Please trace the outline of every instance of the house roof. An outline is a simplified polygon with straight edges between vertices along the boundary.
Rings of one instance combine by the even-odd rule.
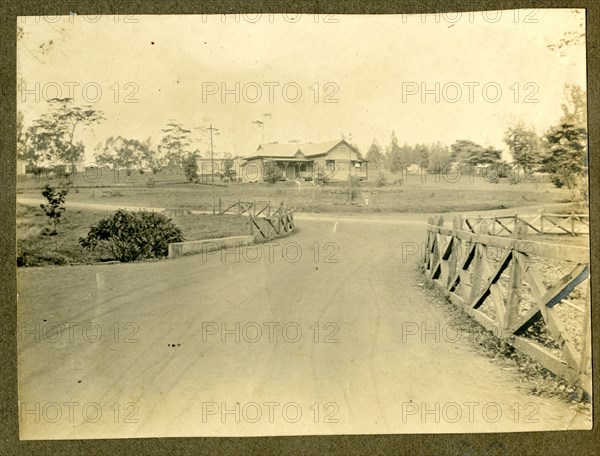
[[[342,142],[343,142],[354,150],[358,155],[361,160],[362,158],[361,154],[353,146],[343,139],[338,139],[317,143],[295,144],[261,144],[256,151],[244,158],[249,159],[263,157],[267,157],[286,158],[290,159],[295,157],[298,152],[302,153],[305,157],[312,157],[325,154]]]
[[[264,157],[272,157],[289,158],[293,158],[299,150],[299,144],[261,144],[255,152],[245,158]]]

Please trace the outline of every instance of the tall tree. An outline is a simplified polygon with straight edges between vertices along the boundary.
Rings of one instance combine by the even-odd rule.
[[[17,115],[17,130],[16,134],[17,150],[17,155],[19,159],[27,160],[26,147],[28,137],[28,133],[24,127],[24,116],[22,112],[18,110]]]
[[[76,163],[80,161],[84,153],[84,146],[81,141],[75,142],[75,133],[78,126],[88,127],[98,123],[104,119],[103,113],[89,106],[74,106],[71,98],[56,98],[48,101],[51,110],[34,121],[28,132],[30,149],[26,153],[30,160],[38,161],[43,159],[64,164],[70,164],[72,175],[75,171]]]
[[[566,186],[570,192],[572,201],[578,200],[581,196],[586,197],[587,153],[587,134],[585,128],[579,128],[569,122],[563,122],[558,125],[550,128],[544,136],[545,152],[542,162],[545,171],[549,173],[551,181],[558,187]]]
[[[563,116],[561,122],[571,124],[578,128],[587,128],[587,107],[586,92],[579,86],[575,84],[571,85],[567,84],[564,87],[563,91],[565,102],[560,105],[563,112]]]
[[[481,164],[489,164],[493,163],[500,158],[501,152],[490,148],[486,149],[482,146],[470,140],[458,140],[451,145],[451,157],[452,161],[467,165],[474,166]]]
[[[540,162],[540,142],[536,133],[532,128],[528,127],[522,122],[519,122],[507,129],[504,135],[504,141],[508,146],[514,162],[523,169],[532,169],[532,167]]]
[[[543,137],[544,151],[542,161],[543,170],[550,174],[551,181],[558,187],[565,186],[569,189],[572,201],[587,198],[587,177],[588,171],[586,93],[578,85],[567,86],[565,88],[565,101],[562,105],[563,115],[558,124],[550,128]]]
[[[119,137],[109,137],[103,146],[97,147],[96,152],[96,163],[102,166],[107,165],[119,169],[143,171],[146,159],[150,154],[148,143],[134,139],[130,139]]]
[[[383,150],[376,139],[374,139],[366,154],[366,158],[374,168],[379,168],[383,166],[384,158]]]
[[[443,172],[452,161],[450,151],[447,145],[442,145],[439,141],[429,147],[429,155],[427,163],[427,168],[428,172],[437,174]]]
[[[159,149],[164,155],[167,163],[171,166],[181,166],[190,152],[188,149],[191,143],[189,135],[191,134],[191,130],[184,128],[183,125],[174,121],[170,121],[162,131],[163,132],[163,136],[159,145]]]
[[[402,150],[398,144],[398,140],[393,130],[390,139],[390,144],[386,151],[386,157],[390,171],[394,173],[401,171],[403,158],[402,155]]]

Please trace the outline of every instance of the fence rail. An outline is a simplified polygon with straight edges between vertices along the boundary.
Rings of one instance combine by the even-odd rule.
[[[271,216],[251,216],[250,218],[251,234],[258,240],[268,240],[289,234],[295,230],[294,211],[281,205]]]
[[[520,222],[526,225],[528,231],[540,234],[568,234],[574,236],[580,234],[589,234],[589,215],[577,214],[573,213],[567,214],[540,213],[534,216],[520,216],[517,214],[511,215],[484,217],[465,217],[465,228],[473,233],[477,232],[481,222],[485,220],[487,223],[487,234],[498,236],[512,236],[518,223]]]
[[[442,290],[448,299],[509,345],[533,358],[545,367],[578,387],[580,392],[586,391],[591,394],[591,342],[589,276],[589,250],[581,247],[563,246],[525,239],[529,225],[516,216],[511,238],[490,235],[489,219],[479,218],[475,226],[461,216],[455,216],[452,228],[445,228],[443,217],[433,217],[429,219],[426,244],[423,261],[428,278]],[[547,286],[541,273],[543,267],[556,260],[568,262],[569,272]],[[576,294],[586,302],[583,306],[574,305],[567,299],[580,284]],[[552,336],[543,345],[530,337],[532,331]],[[565,304],[571,312],[580,312],[575,320],[565,321]],[[574,325],[578,338],[572,335]],[[570,332],[566,330],[567,324],[571,328]]]
[[[272,205],[270,201],[243,201],[239,200],[230,204],[225,204],[220,197],[218,203],[218,211],[214,211],[220,215],[227,214],[250,215],[254,217],[262,215],[271,216]]]

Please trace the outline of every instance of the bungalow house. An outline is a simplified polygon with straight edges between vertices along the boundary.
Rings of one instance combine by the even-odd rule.
[[[197,158],[196,160],[198,167],[198,173],[201,180],[206,181],[211,174],[217,176],[222,176],[226,171],[227,166],[226,161],[229,159],[221,158]],[[240,157],[237,156],[229,158],[231,167],[229,171],[233,174],[238,175],[242,160]]]
[[[269,163],[275,164],[283,170],[283,179],[292,180],[301,179],[312,180],[320,173],[333,181],[347,180],[351,176],[366,179],[368,174],[367,162],[355,147],[343,139],[318,143],[296,144],[261,144],[255,152],[246,157],[240,176],[246,181],[256,181],[263,177],[265,166]]]

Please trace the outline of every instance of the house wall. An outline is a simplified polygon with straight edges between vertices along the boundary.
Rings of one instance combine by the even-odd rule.
[[[347,180],[349,173],[349,158],[354,161],[358,160],[359,158],[357,153],[344,144],[339,144],[327,154],[323,156],[314,157],[315,165],[320,169],[324,169],[329,179],[338,180]],[[365,164],[363,164],[361,168],[357,169],[352,166],[350,170],[352,176],[364,176],[365,172]],[[327,161],[330,161],[334,159],[334,167],[327,168]]]
[[[248,160],[245,166],[240,168],[240,174],[242,181],[247,182],[255,182],[263,180],[264,172],[264,163],[261,157],[256,159]]]
[[[17,160],[17,175],[25,175],[26,173],[26,161],[22,160]]]

